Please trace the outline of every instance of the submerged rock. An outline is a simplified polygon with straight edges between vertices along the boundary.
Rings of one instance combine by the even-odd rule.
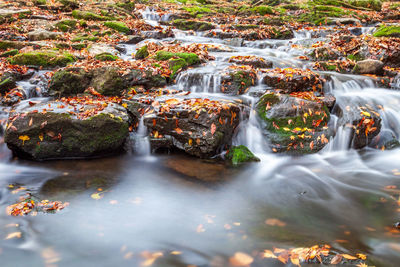
[[[139,121],[143,115],[144,124],[147,128],[151,136],[157,139],[167,137],[173,147],[184,151],[189,154],[202,158],[207,158],[217,154],[230,145],[233,134],[238,125],[241,111],[240,105],[228,100],[213,100],[197,98],[176,98],[161,100],[156,100],[143,96],[143,97],[132,100],[126,102],[127,108],[135,121]],[[167,146],[166,142],[160,142],[159,145]]]
[[[5,135],[5,141],[14,154],[20,157],[36,160],[101,157],[121,151],[126,139],[128,135],[128,116],[124,108],[107,100],[98,100],[87,98],[77,98],[70,101],[48,101],[44,100],[38,103],[29,101],[22,102],[15,107],[9,117]]]
[[[246,146],[241,145],[239,146],[234,146],[230,148],[225,156],[225,157],[231,164],[235,166],[248,162],[257,162],[261,160],[253,154]]]
[[[275,152],[287,152],[295,154],[315,153],[322,149],[329,141],[328,139],[333,135],[332,131],[327,127],[330,117],[328,108],[321,102],[303,99],[286,95],[279,95],[272,93],[268,93],[261,97],[257,105],[258,114],[265,124],[265,137],[269,140],[271,148]]]

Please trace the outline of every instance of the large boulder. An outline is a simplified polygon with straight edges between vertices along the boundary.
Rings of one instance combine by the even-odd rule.
[[[275,69],[266,71],[265,75],[263,78],[263,83],[275,89],[280,89],[287,93],[298,92],[313,91],[317,91],[322,92],[323,84],[324,86],[325,79],[318,74],[309,70],[296,69],[292,68],[288,68],[284,69],[277,68]]]
[[[257,110],[266,130],[264,133],[269,142],[271,147],[274,152],[286,152],[296,154],[314,153],[320,150],[329,142],[329,138],[333,135],[332,131],[327,127],[330,117],[328,109],[323,103],[315,100],[308,100],[290,96],[271,93],[267,93],[261,97],[257,105]]]
[[[236,128],[239,124],[241,109],[241,105],[228,100],[211,100],[207,99],[182,97],[156,100],[146,96],[142,96],[126,102],[127,108],[136,122],[143,118],[143,122],[147,129],[154,143],[157,139],[170,140],[170,142],[157,142],[158,148],[167,147],[173,147],[184,151],[189,154],[202,158],[207,158],[216,155],[231,144],[231,140]]]
[[[112,103],[106,99],[102,100],[98,100],[89,98],[76,98],[69,100],[64,99],[62,100],[51,101],[43,100],[39,102],[24,101],[17,105],[9,117],[6,129],[5,138],[7,145],[17,156],[35,160],[42,160],[76,158],[101,157],[121,151],[129,132],[128,116],[126,111],[122,106]]]
[[[103,95],[112,96],[116,96],[121,95],[123,91],[128,89],[133,86],[141,85],[147,88],[156,87],[160,87],[166,85],[166,78],[160,75],[155,75],[150,71],[135,69],[132,70],[126,74],[121,74],[117,67],[108,66],[106,67],[97,68],[87,71],[81,68],[69,68],[57,71],[52,78],[49,85],[49,94],[56,96],[72,96],[84,92],[89,87],[93,87],[98,92]]]

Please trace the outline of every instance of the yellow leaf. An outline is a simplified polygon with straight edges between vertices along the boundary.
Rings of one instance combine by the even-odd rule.
[[[288,131],[289,131],[291,130],[287,127],[283,127],[283,130]]]
[[[264,258],[277,258],[273,252],[269,250],[264,250],[264,255],[263,253]]]
[[[21,238],[22,235],[21,232],[14,232],[9,234],[8,234],[6,238],[4,239],[6,240],[14,238]]]
[[[127,108],[127,104],[125,103],[124,103],[121,105],[125,108]]]
[[[91,198],[97,200],[102,198],[103,196],[103,194],[97,193],[93,193],[91,196]]]
[[[188,141],[189,146],[192,146],[193,141],[194,140],[190,139]]]
[[[365,111],[362,111],[361,114],[368,117],[371,117],[370,113]]]
[[[23,146],[24,144],[24,142],[30,140],[29,136],[25,135],[21,136],[19,136],[19,139],[23,141]]]
[[[43,141],[43,133],[39,134],[39,137],[40,141]]]
[[[358,258],[347,254],[340,254],[345,258],[351,260],[355,260]]]

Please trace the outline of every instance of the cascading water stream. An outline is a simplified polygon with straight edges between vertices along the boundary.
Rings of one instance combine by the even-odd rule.
[[[147,128],[144,123],[144,116],[142,116],[139,122],[139,123],[135,137],[135,153],[143,157],[144,160],[148,161],[153,159],[151,155],[151,147]]]

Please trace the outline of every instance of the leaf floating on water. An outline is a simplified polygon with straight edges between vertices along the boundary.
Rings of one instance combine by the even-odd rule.
[[[21,232],[15,232],[8,234],[5,239],[6,240],[16,238],[21,238],[22,234]]]
[[[247,266],[251,264],[254,260],[253,257],[245,253],[241,252],[236,252],[233,257],[230,258],[229,261],[231,265],[236,266]]]
[[[335,264],[333,265],[338,264],[342,261],[342,259],[343,257],[339,254],[337,255],[331,259],[330,265],[331,264]]]
[[[286,223],[279,220],[280,219],[273,218],[269,218],[271,219],[267,219],[265,222],[265,224],[272,226],[277,226],[282,227],[286,226]]]
[[[343,257],[349,260],[355,260],[358,258],[347,254],[341,254]]]
[[[91,194],[91,198],[97,200],[98,200],[102,198],[103,198],[104,195],[101,193],[97,193],[99,192]]]
[[[145,251],[141,253],[141,256],[146,259],[144,262],[142,262],[140,266],[147,267],[147,266],[151,266],[158,258],[163,256],[163,253],[161,252],[157,252],[151,253],[147,251]]]

